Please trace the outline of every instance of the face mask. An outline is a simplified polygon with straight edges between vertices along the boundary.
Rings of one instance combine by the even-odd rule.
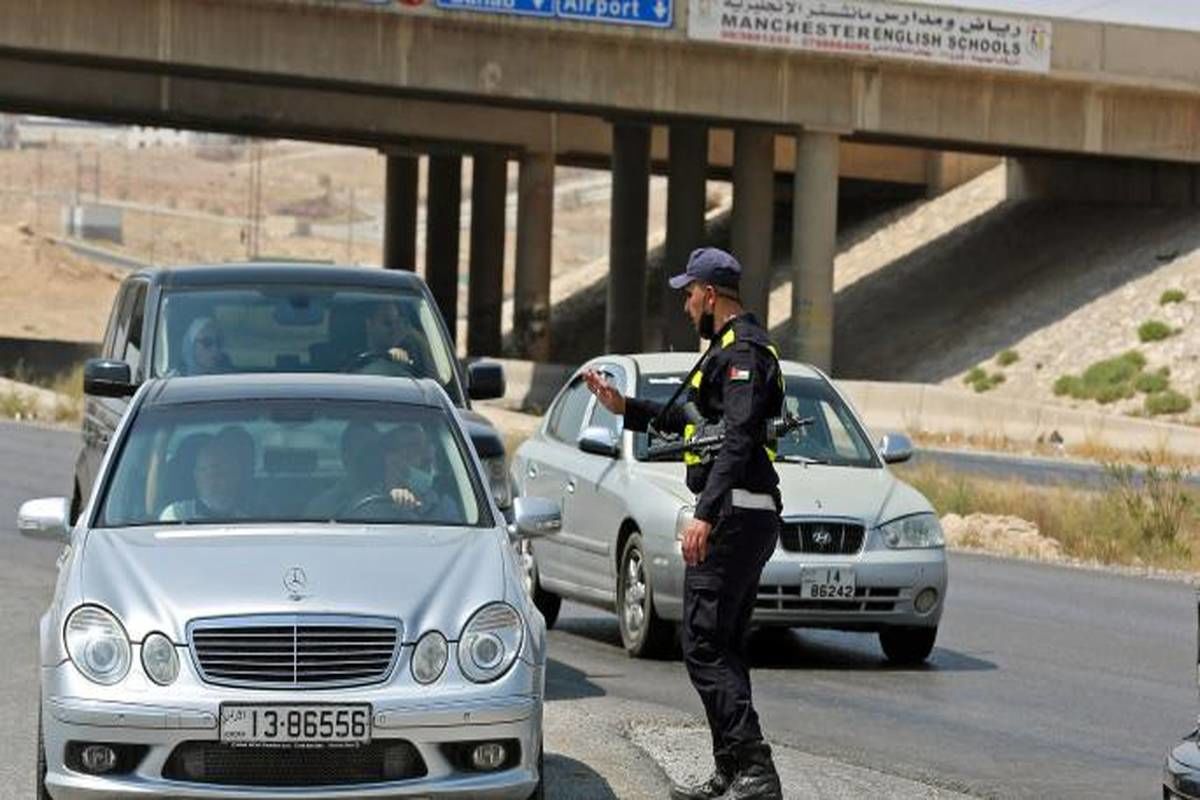
[[[415,494],[424,494],[429,492],[432,487],[434,476],[432,470],[426,470],[414,467],[409,467],[408,474],[409,487]]]

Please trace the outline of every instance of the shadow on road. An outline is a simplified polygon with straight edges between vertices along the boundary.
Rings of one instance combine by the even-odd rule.
[[[547,752],[545,756],[546,784],[546,796],[558,798],[587,798],[587,800],[608,800],[618,798],[609,784],[600,774],[584,763],[561,754]]]
[[[546,698],[548,702],[563,700],[572,700],[603,696],[606,694],[605,690],[593,683],[586,673],[551,657],[547,662],[546,689]]]

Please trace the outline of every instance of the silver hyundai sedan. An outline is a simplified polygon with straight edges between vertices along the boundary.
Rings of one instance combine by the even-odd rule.
[[[831,381],[813,367],[784,361],[787,412],[813,421],[802,431],[779,441],[777,467],[784,506],[780,543],[763,571],[752,620],[756,626],[815,627],[877,632],[886,658],[899,663],[923,662],[933,649],[948,587],[943,532],[927,498],[894,476],[885,464],[909,459],[912,445],[901,435],[885,436],[877,449],[859,418]],[[548,498],[562,503],[562,532],[554,537],[520,543],[528,588],[551,626],[564,596],[616,611],[625,648],[634,656],[660,654],[672,646],[676,624],[681,620],[684,566],[678,538],[690,520],[695,501],[685,484],[683,463],[648,461],[646,435],[623,430],[621,420],[597,403],[577,372],[555,399],[537,432],[516,451],[510,470],[520,496]],[[601,370],[624,394],[666,402],[695,362],[695,353],[601,356],[580,368]]]
[[[110,446],[89,505],[69,532],[66,499],[29,500],[20,511],[19,527],[27,536],[62,537],[67,543],[51,608],[41,619],[38,796],[62,799],[141,797],[208,798],[542,797],[542,711],[545,671],[545,624],[527,595],[509,536],[555,533],[560,513],[551,502],[521,503],[510,533],[488,491],[484,474],[453,406],[434,382],[360,376],[227,375],[149,381],[137,392]]]

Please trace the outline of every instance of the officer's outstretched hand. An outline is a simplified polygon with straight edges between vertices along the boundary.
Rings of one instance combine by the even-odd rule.
[[[609,383],[603,374],[596,370],[585,370],[582,376],[590,391],[597,396],[599,402],[607,409],[614,414],[623,415],[625,411],[625,398],[618,390]]]
[[[683,531],[682,540],[682,553],[685,563],[690,566],[695,566],[704,561],[708,553],[708,539],[712,530],[712,524],[703,520],[693,519]]]

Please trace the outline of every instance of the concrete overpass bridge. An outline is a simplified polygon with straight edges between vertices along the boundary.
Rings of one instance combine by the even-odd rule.
[[[462,154],[473,155],[468,352],[483,355],[499,351],[506,160],[520,160],[515,313],[523,354],[537,359],[547,353],[554,165],[606,165],[614,171],[606,345],[615,350],[694,345],[693,335],[676,321],[663,332],[644,330],[648,176],[655,168],[669,175],[667,252],[678,264],[703,236],[704,179],[731,176],[734,186],[733,247],[747,268],[745,295],[751,308],[766,308],[772,220],[777,178],[791,194],[794,293],[788,352],[829,368],[832,349],[832,275],[839,176],[939,187],[965,166],[936,155],[946,150],[1018,157],[1012,191],[1140,202],[1194,203],[1200,194],[1192,165],[1200,160],[1200,25],[1181,25],[1168,9],[1159,28],[1072,16],[1055,0],[1062,18],[1031,16],[1025,0],[963,0],[974,7],[1009,3],[1016,13],[909,5],[903,2],[774,0],[505,0],[58,0],[54,3],[9,3],[0,13],[0,106],[8,110],[367,145],[388,152],[385,266],[410,267],[415,263],[417,156],[429,155],[427,275],[444,310],[455,316]]]

